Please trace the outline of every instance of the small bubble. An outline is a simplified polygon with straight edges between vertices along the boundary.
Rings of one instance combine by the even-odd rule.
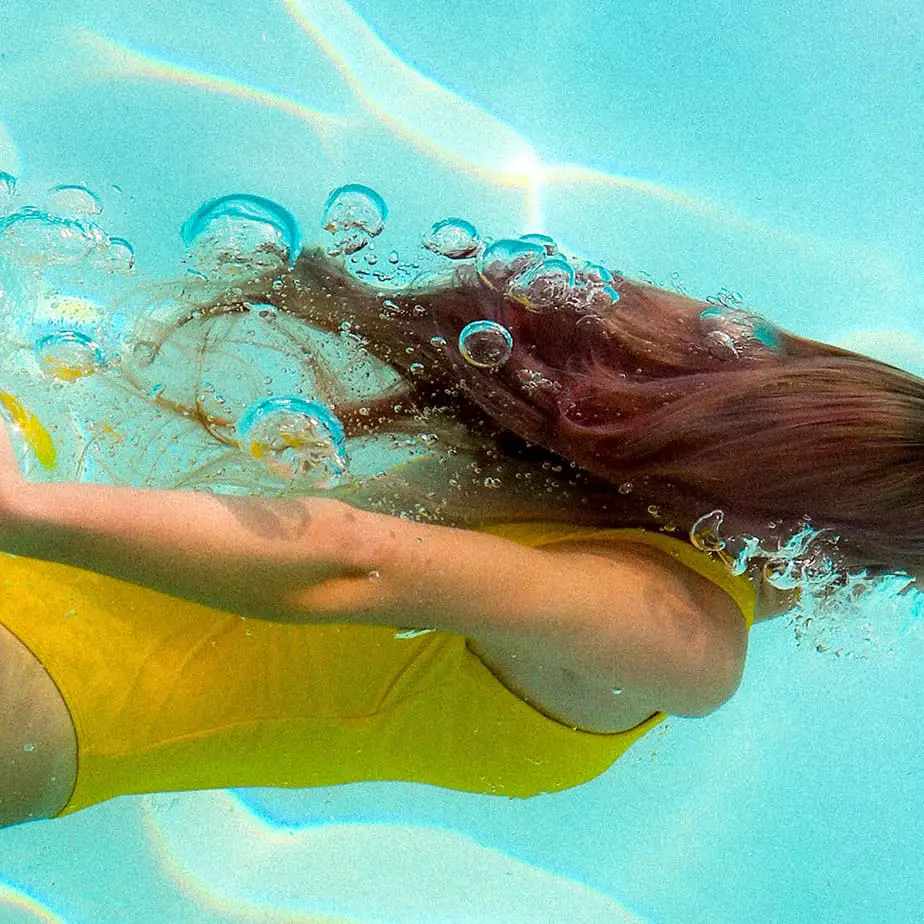
[[[377,580],[381,577],[380,570],[372,570],[368,572],[367,577],[371,580]]]
[[[775,326],[758,315],[740,307],[740,297],[735,293],[726,293],[726,299],[717,301],[710,299],[712,306],[700,312],[700,323],[710,342],[716,347],[710,351],[721,359],[737,358],[754,354],[756,346],[758,352],[764,352],[760,348],[777,352],[782,348],[779,333]]]
[[[481,368],[498,368],[506,362],[512,353],[513,339],[509,331],[499,323],[485,320],[472,322],[465,326],[459,335],[458,348],[463,358],[471,365]]]
[[[395,250],[389,251],[388,258],[389,262],[396,265],[399,261],[399,253]]]
[[[478,232],[474,225],[462,219],[456,218],[450,218],[435,223],[425,237],[423,243],[426,248],[450,259],[462,259],[475,255],[481,243]]]
[[[618,488],[619,493],[625,495],[629,494],[633,489],[633,484],[630,482],[625,482],[620,484]]]
[[[105,269],[111,272],[127,272],[133,269],[135,264],[135,255],[133,245],[128,241],[122,238],[110,237],[107,244],[101,247],[97,256],[97,261],[102,264]]]
[[[447,342],[445,338],[441,336],[433,336],[430,340],[430,345],[437,349],[443,349],[447,346]]]
[[[142,366],[150,365],[156,357],[157,353],[157,348],[156,344],[146,341],[135,341],[132,345],[131,349],[133,360]]]
[[[493,477],[486,477],[483,482],[485,487],[491,489],[497,489],[501,487],[502,483],[501,479]]]
[[[278,316],[278,309],[272,305],[261,304],[252,306],[252,310],[254,310],[261,321],[268,322],[272,322],[276,320]]]
[[[32,743],[25,743],[23,746],[23,751],[30,753],[35,750],[35,745]]]
[[[412,375],[419,376],[423,375],[425,372],[425,367],[423,363],[419,362],[412,362],[409,367],[409,371]]]

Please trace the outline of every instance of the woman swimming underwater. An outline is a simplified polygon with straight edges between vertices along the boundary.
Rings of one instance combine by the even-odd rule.
[[[316,786],[372,779],[414,781],[469,791],[523,797],[577,785],[599,774],[666,714],[702,716],[718,708],[738,688],[751,622],[787,610],[801,594],[826,594],[850,573],[924,569],[924,381],[874,360],[788,334],[734,303],[707,304],[561,258],[545,240],[499,242],[446,277],[387,292],[348,273],[340,260],[316,250],[221,292],[206,285],[152,348],[156,353],[173,336],[204,344],[213,325],[267,310],[289,332],[317,400],[289,399],[251,411],[257,423],[285,410],[288,430],[261,442],[215,408],[154,394],[159,413],[181,413],[230,451],[269,455],[307,479],[305,492],[275,498],[76,483],[31,483],[22,476],[6,429],[0,435],[0,567],[5,604],[0,623],[0,822],[9,824],[71,812],[120,794],[237,786]],[[322,352],[307,348],[304,331],[345,332],[392,377],[374,396],[359,396],[326,372]],[[420,453],[360,483],[344,478],[346,443],[376,438],[416,440]],[[331,484],[311,478],[323,468]]]

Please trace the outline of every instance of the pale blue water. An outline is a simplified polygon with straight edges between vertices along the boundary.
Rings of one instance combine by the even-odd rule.
[[[376,253],[413,250],[433,221],[459,214],[492,235],[549,232],[572,251],[705,297],[727,287],[786,327],[868,352],[924,374],[924,145],[924,15],[910,2],[634,4],[491,2],[443,3],[240,0],[186,4],[83,0],[64,5],[12,0],[0,7],[0,170],[18,178],[14,199],[0,183],[0,210],[41,203],[55,184],[86,184],[102,201],[101,226],[133,245],[138,279],[180,273],[185,249],[179,229],[204,201],[244,190],[285,205],[313,241],[329,190],[354,181],[374,187],[391,210]],[[745,685],[732,703],[707,720],[670,720],[598,780],[571,792],[520,803],[399,785],[372,785],[299,793],[247,792],[123,799],[63,820],[0,832],[0,922],[216,922],[221,921],[520,922],[908,922],[924,919],[924,886],[922,632],[908,608],[879,596],[840,633],[798,645],[784,619],[754,631]],[[816,641],[846,653],[819,655]]]

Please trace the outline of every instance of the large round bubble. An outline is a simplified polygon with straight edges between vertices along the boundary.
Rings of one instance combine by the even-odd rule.
[[[480,277],[491,289],[506,294],[510,281],[515,277],[542,262],[547,254],[542,244],[515,239],[499,239],[488,246],[480,256],[477,267]]]
[[[308,478],[317,486],[330,486],[338,481],[347,469],[347,459],[344,430],[340,421],[325,405],[296,396],[280,396],[263,399],[250,406],[240,418],[237,428],[241,444],[252,457],[263,462],[271,473],[285,480]]]
[[[359,184],[349,184],[335,189],[326,200],[321,226],[333,236],[332,254],[351,254],[365,247],[371,239],[383,231],[388,212],[386,203],[375,190]]]
[[[459,218],[450,218],[435,223],[425,237],[423,242],[425,247],[434,252],[451,259],[465,259],[476,254],[481,243],[478,231],[470,222]]]
[[[51,205],[52,209],[56,214],[78,219],[84,219],[99,214],[102,210],[102,204],[98,196],[86,186],[74,184],[62,184],[54,187],[49,191]]]
[[[53,377],[63,381],[71,381],[90,375],[105,364],[103,352],[99,344],[87,334],[79,330],[65,328],[53,331],[38,338],[33,345],[33,352],[42,370]]]
[[[567,299],[574,280],[574,270],[567,261],[559,257],[550,257],[518,274],[508,285],[508,294],[528,310],[537,313],[545,313],[560,308]]]
[[[282,260],[291,268],[297,259],[302,247],[301,230],[295,217],[282,206],[269,199],[255,195],[235,194],[212,199],[197,210],[182,226],[181,233],[183,240],[190,248],[193,262],[204,269],[205,273],[226,267],[257,268],[264,264]]]

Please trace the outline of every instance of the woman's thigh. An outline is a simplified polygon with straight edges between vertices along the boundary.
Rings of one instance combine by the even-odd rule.
[[[70,713],[58,689],[38,659],[8,630],[0,624],[0,826],[54,816],[64,807],[74,787],[77,764],[77,741]]]

